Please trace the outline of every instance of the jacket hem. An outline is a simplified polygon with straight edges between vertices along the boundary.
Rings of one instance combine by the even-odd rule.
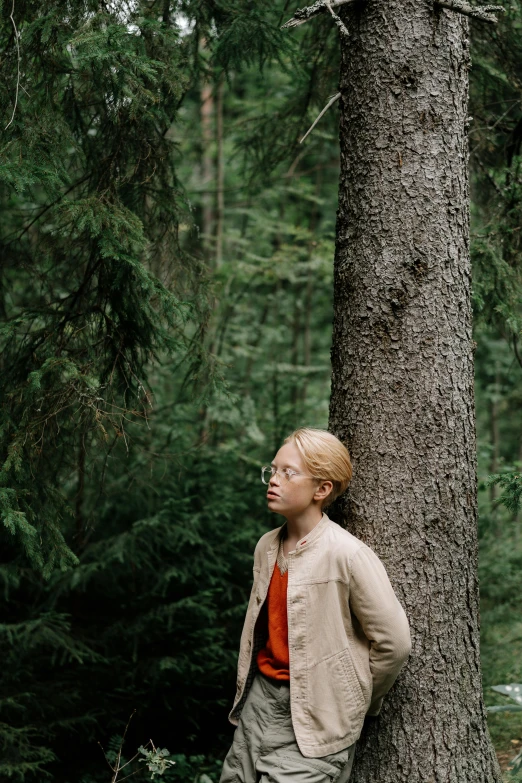
[[[319,758],[328,754],[335,753],[345,749],[355,743],[360,737],[362,730],[362,726],[357,731],[353,732],[338,740],[324,744],[310,744],[301,742],[296,735],[296,740],[300,751],[304,757],[311,758]]]

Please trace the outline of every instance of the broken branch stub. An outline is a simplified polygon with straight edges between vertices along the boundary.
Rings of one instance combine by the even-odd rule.
[[[311,18],[321,13],[330,12],[335,17],[337,16],[332,9],[350,3],[357,2],[357,0],[333,0],[331,3],[324,0],[318,0],[310,6],[305,8],[296,10],[292,18],[282,25],[281,29],[295,27],[305,23]]]

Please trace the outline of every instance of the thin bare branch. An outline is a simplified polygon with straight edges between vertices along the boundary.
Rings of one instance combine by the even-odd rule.
[[[334,12],[331,4],[328,0],[324,0],[327,8],[333,19],[341,34],[347,37],[349,36],[349,32],[343,22],[338,15]]]
[[[293,17],[284,24],[281,29],[299,26],[320,13],[331,12],[335,19],[336,16],[342,24],[342,22],[332,10],[334,8],[350,3],[356,2],[358,0],[333,0],[332,2],[328,2],[328,0],[317,0],[311,6],[301,9],[296,10]]]
[[[318,116],[312,125],[303,137],[301,138],[300,143],[304,141],[314,128],[317,124],[321,118],[326,112],[340,97],[341,93],[339,92],[331,98],[327,104]]]
[[[13,121],[17,107],[20,84],[20,54],[19,35],[14,18],[15,0],[12,0],[12,7],[10,17],[14,32],[17,50],[17,79],[16,86],[15,101],[11,118],[9,122],[5,127],[4,131],[10,126]]]
[[[136,709],[134,709],[130,716],[126,726],[123,734],[121,743],[117,754],[116,765],[113,769],[114,773],[111,783],[116,783],[120,769],[120,765],[122,752],[125,739],[129,725],[135,713],[136,713]]]
[[[110,763],[100,742],[98,740],[98,743],[97,743],[100,747],[104,755],[106,761],[110,768],[112,772],[114,772],[114,768]]]
[[[131,773],[120,779],[117,783],[124,783],[122,782],[133,776],[140,773],[143,770],[136,770],[136,771]]]
[[[506,9],[502,6],[496,5],[476,6],[472,6],[463,0],[434,0],[435,3],[441,7],[472,17],[491,24],[497,24],[498,20],[494,14],[498,12],[505,13]]]

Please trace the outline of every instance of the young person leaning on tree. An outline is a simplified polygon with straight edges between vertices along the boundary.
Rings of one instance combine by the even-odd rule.
[[[324,430],[299,428],[286,438],[270,466],[262,468],[262,480],[267,485],[268,508],[286,518],[282,526],[261,536],[254,551],[254,580],[240,643],[236,697],[228,720],[237,727],[223,766],[220,783],[344,783],[349,779],[357,740],[361,732],[365,715],[378,715],[383,701],[411,650],[409,622],[393,590],[382,562],[367,545],[329,519],[322,509],[344,491],[351,480],[352,468],[348,451],[336,437]]]

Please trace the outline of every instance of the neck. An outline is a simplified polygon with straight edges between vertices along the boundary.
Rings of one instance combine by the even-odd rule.
[[[306,535],[322,520],[323,513],[319,507],[309,507],[304,511],[294,515],[285,515],[287,522],[287,538],[298,541]]]

